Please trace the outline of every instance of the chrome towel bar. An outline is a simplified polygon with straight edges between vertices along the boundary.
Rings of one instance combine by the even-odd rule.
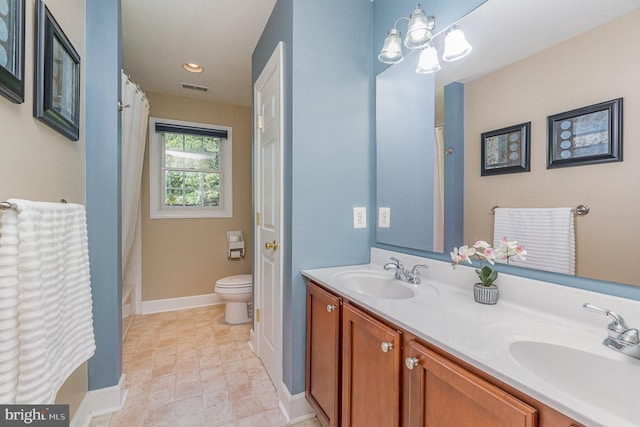
[[[576,208],[572,209],[572,213],[573,212],[577,215],[582,216],[586,215],[590,212],[590,208],[586,205],[585,204],[581,204],[576,207]],[[500,207],[497,204],[490,209],[489,214],[494,215],[495,213],[495,209]]]

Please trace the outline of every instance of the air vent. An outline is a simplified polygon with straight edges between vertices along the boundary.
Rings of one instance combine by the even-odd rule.
[[[203,92],[208,92],[209,88],[208,87],[200,86],[192,84],[186,83],[181,83],[182,88],[185,89],[198,91]]]

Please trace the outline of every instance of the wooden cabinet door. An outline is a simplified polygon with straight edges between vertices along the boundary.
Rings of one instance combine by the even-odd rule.
[[[308,401],[315,411],[318,418],[325,427],[337,427],[339,423],[339,414],[340,396],[339,392],[340,376],[340,298],[324,290],[311,282],[307,282],[306,344],[306,377],[305,394]]]
[[[400,387],[401,337],[400,333],[364,313],[355,307],[345,304],[343,308],[342,337],[343,356],[342,361],[342,427],[398,427],[400,420]]]
[[[404,367],[407,394],[405,418],[408,427],[535,427],[537,423],[537,414],[535,409],[444,357],[412,340],[407,347],[405,363],[414,368]]]

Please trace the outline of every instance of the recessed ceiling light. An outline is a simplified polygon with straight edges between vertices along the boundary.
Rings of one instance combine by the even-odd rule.
[[[183,68],[188,71],[194,73],[200,73],[203,71],[203,67],[196,63],[185,63],[184,65],[183,63]]]

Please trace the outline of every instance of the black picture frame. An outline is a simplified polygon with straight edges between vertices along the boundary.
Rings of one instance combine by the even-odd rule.
[[[2,5],[6,7],[0,7],[0,25],[4,30],[0,35],[0,70],[0,94],[16,104],[24,103],[24,55],[25,50],[24,46],[25,10],[25,0],[7,0]]]
[[[530,172],[530,146],[531,122],[527,122],[487,132],[481,133],[481,176],[526,172]]]
[[[80,56],[42,0],[36,0],[35,4],[36,8],[34,90],[34,116],[57,131],[74,141],[79,140],[80,96]]]
[[[622,161],[622,116],[623,98],[619,98],[554,115],[547,117],[548,147],[548,156],[547,169],[554,168]]]

